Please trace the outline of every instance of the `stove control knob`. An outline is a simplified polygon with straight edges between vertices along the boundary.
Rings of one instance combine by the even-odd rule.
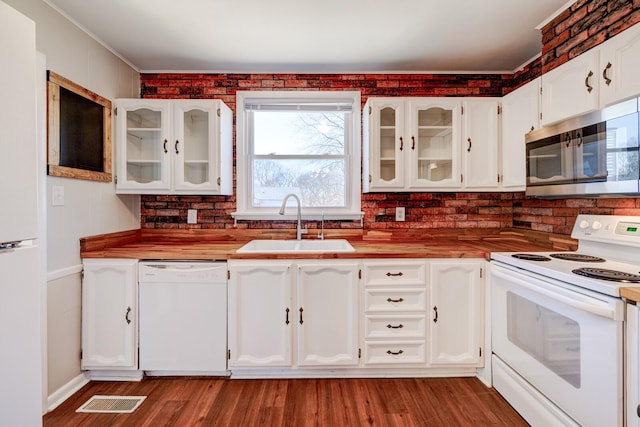
[[[593,230],[598,230],[602,228],[602,224],[598,221],[594,221],[592,225]]]
[[[579,228],[583,230],[588,228],[590,224],[589,223],[587,220],[582,220],[579,224]]]

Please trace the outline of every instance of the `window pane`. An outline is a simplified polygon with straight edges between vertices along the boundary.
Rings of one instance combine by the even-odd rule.
[[[253,111],[253,130],[254,154],[259,155],[320,155],[324,154],[341,155],[345,153],[345,117],[351,113],[339,112],[273,111]]]
[[[252,207],[279,207],[287,194],[293,193],[299,196],[303,207],[345,207],[346,203],[345,176],[345,159],[301,160],[254,159],[253,164],[253,188]]]

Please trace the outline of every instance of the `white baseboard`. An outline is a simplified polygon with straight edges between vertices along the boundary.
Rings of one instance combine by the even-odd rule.
[[[53,410],[89,382],[89,379],[82,373],[81,373],[63,386],[47,397],[47,413]]]

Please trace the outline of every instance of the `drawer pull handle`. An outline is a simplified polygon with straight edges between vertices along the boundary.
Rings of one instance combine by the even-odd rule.
[[[387,328],[392,329],[402,329],[404,327],[403,324],[399,324],[394,326],[394,325],[389,324],[388,323]]]
[[[290,309],[287,307],[285,311],[286,313],[285,323],[287,326],[290,322],[289,321],[289,315]]]
[[[130,312],[132,311],[131,307],[127,307],[127,309],[125,315],[125,319],[127,324],[130,324],[131,322],[130,318],[129,317]]]
[[[612,80],[607,76],[607,72],[611,67],[612,65],[609,61],[603,71],[603,73],[602,75],[604,79],[607,86],[609,86]]]
[[[590,70],[586,78],[585,77],[585,82],[584,82],[587,89],[587,92],[590,93],[592,92],[593,88],[589,83],[589,79],[593,76],[593,72]]]
[[[300,307],[299,312],[300,313],[299,322],[302,326],[303,323],[303,309],[304,308]]]
[[[167,143],[168,143],[167,139],[165,139],[163,145],[163,150],[165,154],[168,153],[167,147]]]
[[[436,323],[437,323],[438,319],[438,311],[437,306],[434,306],[433,309],[434,313],[434,317],[433,322]]]
[[[387,298],[387,302],[393,303],[397,303],[402,302],[405,300],[402,298],[395,299],[389,298]]]
[[[401,272],[395,273],[387,272],[386,275],[388,277],[399,277],[403,276],[403,273]]]
[[[394,352],[390,350],[389,349],[386,353],[389,355],[400,355],[404,353],[403,349],[396,352]]]

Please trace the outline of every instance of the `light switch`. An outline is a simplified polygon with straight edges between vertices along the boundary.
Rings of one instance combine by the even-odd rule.
[[[396,221],[405,221],[405,208],[403,207],[396,207],[395,213],[395,217]]]
[[[65,197],[64,192],[64,187],[62,186],[52,186],[52,206],[64,206],[65,202],[64,197]]]

